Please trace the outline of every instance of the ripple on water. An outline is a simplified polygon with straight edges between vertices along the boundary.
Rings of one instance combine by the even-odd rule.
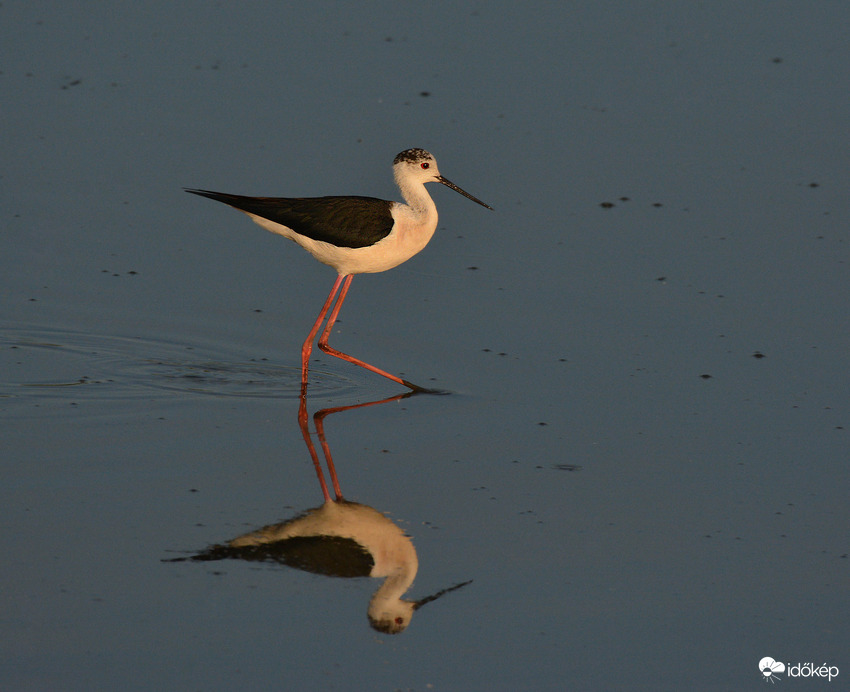
[[[213,345],[180,343],[137,337],[125,337],[40,328],[0,327],[0,398],[6,406],[13,400],[83,398],[88,397],[120,400],[156,396],[157,390],[163,396],[173,396],[180,393],[221,397],[296,398],[300,395],[300,367],[275,364],[261,357],[252,357]],[[354,381],[338,375],[311,369],[310,392],[320,394],[345,392],[357,385]]]

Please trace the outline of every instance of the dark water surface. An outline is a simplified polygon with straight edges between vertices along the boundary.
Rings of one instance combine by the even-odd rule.
[[[18,690],[164,689],[515,690],[762,690],[766,681],[797,689],[839,689],[850,672],[850,570],[848,324],[850,49],[845,37],[850,11],[843,3],[735,3],[423,4],[123,3],[83,6],[45,2],[0,6],[0,114],[6,164],[0,172],[0,433],[3,441],[0,689]],[[423,253],[390,273],[356,278],[331,343],[412,381],[450,393],[398,398],[399,388],[351,365],[318,355],[300,423],[299,349],[334,277],[298,248],[226,208],[182,193],[184,185],[260,195],[360,194],[396,199],[389,163],[398,150],[424,146],[437,156],[443,174],[495,208],[491,213],[444,189],[431,189],[441,214],[437,235]],[[319,464],[331,453],[342,494],[360,516],[352,525],[316,513],[326,527],[397,546],[383,559],[404,590],[385,601],[413,612],[395,636],[369,625],[381,577],[329,575],[368,573],[370,557],[347,541],[288,536],[306,525],[285,523],[324,502],[303,425]],[[237,553],[228,541],[278,524],[289,543]],[[794,676],[794,665],[809,662],[840,670],[838,679]],[[758,665],[767,656],[787,666],[767,681]],[[398,600],[417,601],[472,580],[415,611]]]

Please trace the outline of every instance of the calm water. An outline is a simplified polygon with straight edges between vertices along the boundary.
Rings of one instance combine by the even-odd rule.
[[[676,690],[765,689],[758,661],[769,656],[787,666],[778,683],[800,689],[832,689],[850,674],[848,455],[848,142],[850,56],[845,34],[850,11],[839,3],[585,3],[555,7],[502,3],[421,5],[320,3],[294,10],[277,4],[121,3],[85,8],[50,2],[0,6],[0,114],[6,158],[0,188],[0,401],[3,549],[0,685],[3,689]],[[184,185],[261,195],[363,194],[397,199],[389,168],[394,154],[408,147],[429,148],[446,176],[496,208],[491,213],[444,189],[431,189],[442,219],[427,250],[393,272],[355,279],[332,343],[445,395],[396,398],[399,388],[348,364],[317,356],[304,412],[317,461],[331,453],[341,490],[405,556],[408,577],[415,553],[415,580],[401,597],[412,602],[471,581],[417,610],[399,634],[380,633],[366,617],[383,578],[328,576],[367,570],[363,554],[325,559],[324,545],[301,540],[296,556],[212,548],[323,505],[323,490],[299,421],[299,348],[334,278],[331,270],[227,208],[183,194]],[[794,665],[809,662],[837,668],[836,681],[794,676]]]

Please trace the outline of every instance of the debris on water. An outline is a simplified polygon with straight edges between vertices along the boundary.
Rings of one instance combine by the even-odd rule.
[[[556,464],[552,466],[553,469],[572,472],[581,470],[583,468],[579,465],[569,464]]]

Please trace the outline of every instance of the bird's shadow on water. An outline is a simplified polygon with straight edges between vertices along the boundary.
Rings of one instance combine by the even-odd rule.
[[[371,401],[321,409],[309,417],[306,386],[302,386],[299,393],[298,425],[310,456],[324,500],[322,505],[306,510],[284,522],[274,523],[208,547],[191,555],[167,559],[162,562],[208,562],[228,559],[276,564],[330,577],[347,578],[363,577],[382,578],[382,582],[370,599],[367,610],[368,621],[375,630],[388,634],[398,634],[407,628],[414,614],[420,607],[468,584],[468,580],[440,590],[430,596],[414,600],[402,598],[412,585],[419,568],[419,561],[411,537],[383,513],[367,505],[346,500],[343,495],[325,432],[325,420],[329,415],[400,401],[424,393],[418,389]],[[329,486],[323,469],[322,458],[330,481]],[[318,453],[314,438],[318,440],[322,455]]]

